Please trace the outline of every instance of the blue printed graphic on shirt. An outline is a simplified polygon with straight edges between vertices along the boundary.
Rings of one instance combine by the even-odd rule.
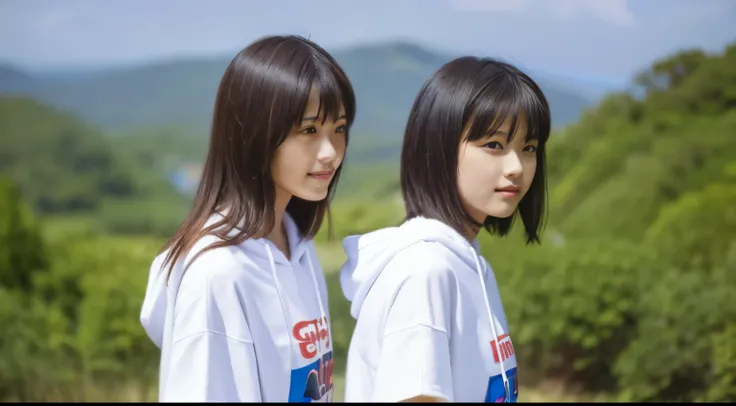
[[[332,376],[333,365],[332,350],[314,362],[298,369],[292,370],[288,402],[293,403],[328,402],[332,402],[333,392],[333,374]]]
[[[517,402],[518,396],[518,389],[517,368],[515,367],[506,371],[506,374],[508,381],[509,390],[508,397],[505,388],[502,373],[489,378],[485,401],[487,403],[503,403],[510,402],[514,403]]]

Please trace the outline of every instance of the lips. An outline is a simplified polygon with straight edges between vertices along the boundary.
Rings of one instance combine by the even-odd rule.
[[[313,172],[308,174],[309,176],[319,180],[327,180],[331,179],[335,171],[333,170],[322,170],[324,171]]]
[[[498,192],[514,193],[518,193],[519,192],[519,188],[515,186],[505,186],[507,187],[499,188],[494,189]]]

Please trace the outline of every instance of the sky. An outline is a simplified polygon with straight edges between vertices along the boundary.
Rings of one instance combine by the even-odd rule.
[[[271,34],[298,34],[310,38],[331,51],[356,45],[396,40],[411,41],[433,50],[457,55],[465,53],[502,58],[525,67],[571,77],[582,77],[613,82],[624,82],[657,59],[682,49],[696,47],[709,51],[721,51],[728,43],[736,42],[736,0],[366,0],[0,0],[0,61],[30,69],[73,68],[121,64],[128,65],[178,57],[233,55],[258,37]]]

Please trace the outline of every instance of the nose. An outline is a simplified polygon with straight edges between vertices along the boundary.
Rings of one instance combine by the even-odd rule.
[[[505,177],[510,178],[515,178],[519,177],[522,173],[523,168],[521,160],[516,151],[510,151],[504,158],[504,173]]]
[[[321,141],[319,145],[318,156],[318,161],[322,163],[330,163],[336,160],[337,156],[337,150],[333,144],[333,140],[328,136],[324,136]]]

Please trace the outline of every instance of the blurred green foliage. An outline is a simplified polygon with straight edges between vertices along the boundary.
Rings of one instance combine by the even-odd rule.
[[[736,341],[733,334],[736,323],[736,159],[736,69],[736,46],[731,46],[724,55],[708,56],[699,52],[684,52],[658,62],[636,80],[648,86],[642,101],[625,94],[611,95],[579,122],[553,138],[550,144],[550,222],[542,247],[518,247],[519,233],[507,240],[483,238],[483,249],[496,271],[520,362],[528,367],[530,379],[553,377],[574,381],[589,389],[606,391],[625,401],[736,401]]]
[[[523,386],[553,379],[625,401],[736,401],[736,154],[736,43],[720,56],[690,50],[661,60],[635,79],[646,95],[612,94],[577,123],[553,135],[549,145],[550,217],[542,246],[525,246],[518,226],[505,239],[481,235],[481,248],[496,273],[519,361]],[[69,117],[26,99],[0,99],[0,320],[4,333],[0,338],[0,400],[65,400],[76,401],[155,400],[159,352],[146,336],[138,320],[150,262],[186,212],[190,200],[167,187],[166,172],[176,165],[176,157],[156,159],[172,136],[126,144],[126,137],[106,138]],[[324,226],[316,240],[327,272],[337,371],[342,370],[354,323],[339,286],[340,241],[345,236],[398,224],[403,216],[396,164],[356,159],[355,166],[347,165],[332,212],[333,239]],[[196,153],[196,148],[178,146],[183,155]]]

